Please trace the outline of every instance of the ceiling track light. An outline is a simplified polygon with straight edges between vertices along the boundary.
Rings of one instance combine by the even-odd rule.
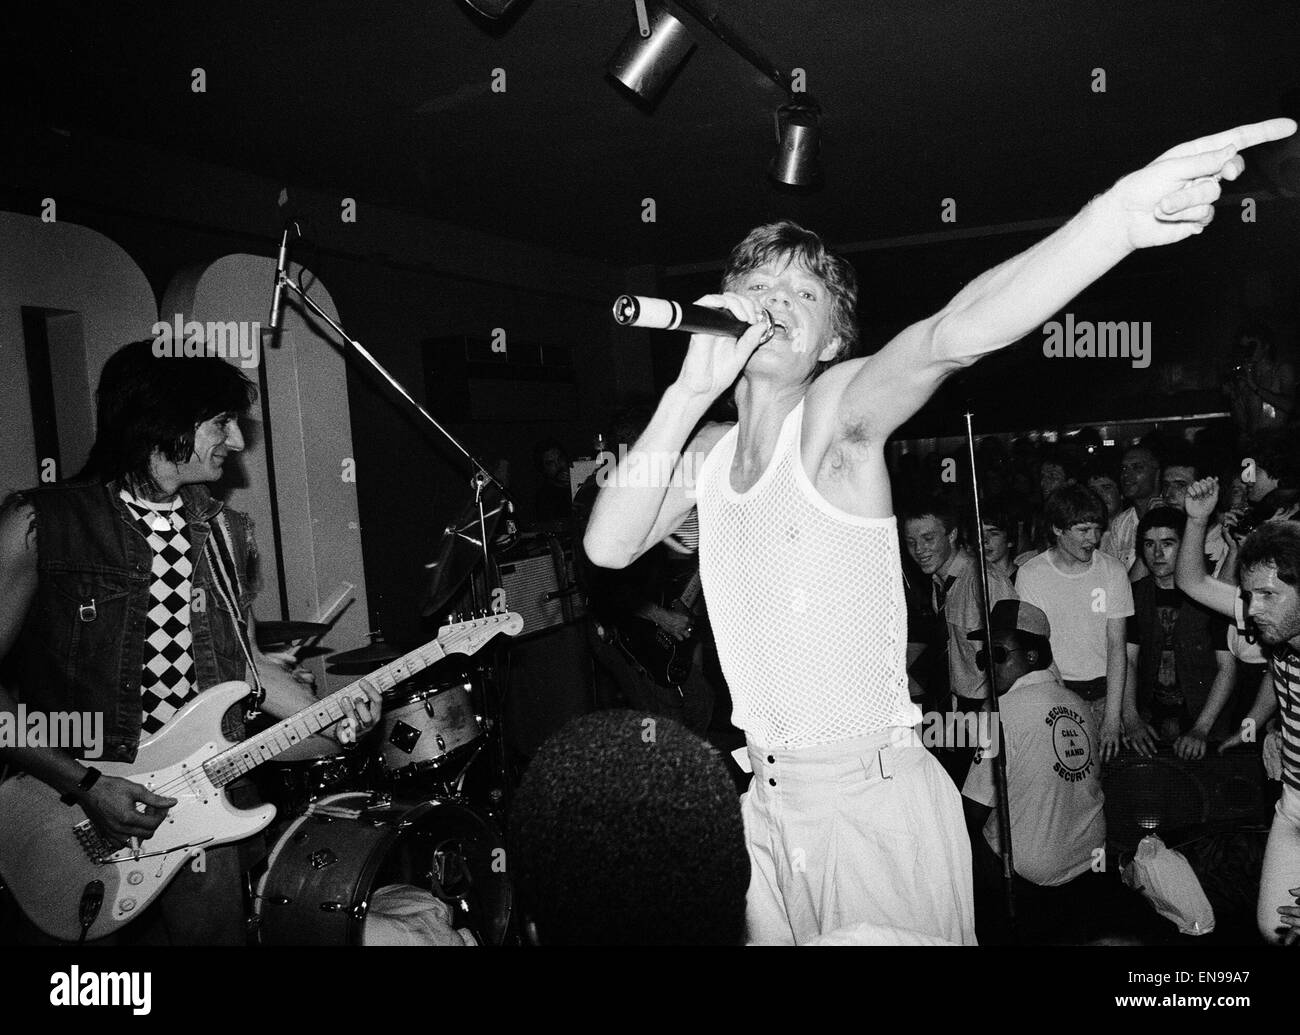
[[[660,3],[648,11],[638,2],[638,24],[629,32],[607,66],[607,73],[648,106],[654,104],[697,44],[684,24]]]
[[[780,71],[714,14],[703,11],[695,0],[675,0],[675,5],[704,26],[723,43],[783,90],[788,99],[776,112],[778,150],[768,169],[770,178],[780,187],[808,190],[820,188],[823,178],[820,157],[821,108],[811,96],[794,90],[790,76]],[[663,2],[656,2],[648,12],[646,0],[636,0],[637,21],[606,68],[610,75],[643,102],[653,106],[696,45],[684,23],[672,14]]]
[[[823,174],[820,159],[820,132],[821,110],[812,97],[782,105],[776,112],[778,149],[769,166],[769,176],[778,185],[791,188],[813,190],[822,186]]]

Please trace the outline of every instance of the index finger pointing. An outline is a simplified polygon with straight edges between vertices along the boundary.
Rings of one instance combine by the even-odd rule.
[[[1187,157],[1205,152],[1211,152],[1230,147],[1240,150],[1270,141],[1284,138],[1296,132],[1297,122],[1289,118],[1275,118],[1241,126],[1186,142],[1170,149],[1161,155],[1160,159]]]

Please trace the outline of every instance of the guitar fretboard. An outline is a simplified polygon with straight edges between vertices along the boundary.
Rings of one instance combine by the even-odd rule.
[[[357,681],[324,698],[311,707],[282,720],[269,728],[214,756],[203,764],[205,772],[216,787],[222,787],[286,751],[303,740],[341,720],[346,715],[342,703],[348,697],[363,699],[366,695]],[[446,656],[447,651],[435,640],[364,677],[382,693]]]

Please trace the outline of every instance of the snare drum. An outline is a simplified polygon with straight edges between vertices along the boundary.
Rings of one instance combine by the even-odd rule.
[[[255,910],[260,941],[268,945],[361,945],[367,943],[367,921],[374,892],[387,885],[410,885],[430,893],[432,898],[450,905],[456,928],[468,929],[479,944],[500,945],[504,939],[511,911],[511,888],[504,871],[504,843],[494,824],[463,806],[444,799],[395,802],[360,792],[322,798],[288,828],[274,847],[256,893]]]
[[[405,775],[439,767],[466,759],[468,749],[484,735],[482,723],[473,706],[471,683],[463,677],[453,682],[419,686],[414,689],[407,685],[385,694],[384,711],[375,737],[380,763],[392,775]]]

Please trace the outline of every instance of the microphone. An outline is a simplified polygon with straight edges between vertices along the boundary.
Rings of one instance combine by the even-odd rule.
[[[615,322],[621,326],[639,327],[700,333],[739,338],[754,325],[735,318],[728,310],[719,310],[694,304],[682,304],[674,301],[644,296],[622,295],[615,300],[612,311]],[[760,344],[767,342],[775,332],[770,312],[763,308],[763,324],[766,328]]]
[[[283,306],[284,276],[286,272],[288,242],[290,230],[290,225],[286,224],[283,233],[278,254],[273,295],[270,312],[269,329],[274,331],[279,329]]]

